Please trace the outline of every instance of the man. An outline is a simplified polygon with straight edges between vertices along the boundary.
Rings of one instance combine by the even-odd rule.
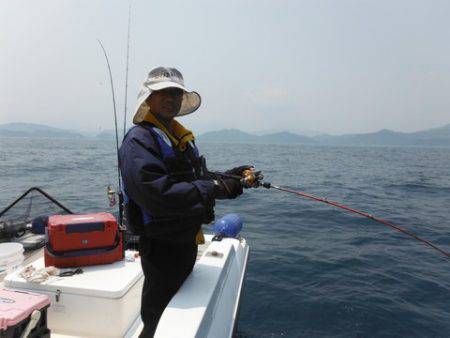
[[[122,174],[126,217],[131,230],[140,235],[140,252],[142,266],[145,278],[142,293],[141,315],[144,327],[140,337],[153,337],[160,317],[164,309],[193,269],[197,254],[197,243],[204,241],[200,226],[213,220],[215,199],[235,198],[243,193],[241,181],[234,178],[221,178],[209,173],[194,143],[194,135],[173,118],[192,113],[198,109],[201,103],[199,93],[186,91],[182,75],[177,69],[160,67],[152,70],[143,85],[138,98],[138,106],[133,121],[135,125],[127,134],[119,151],[120,169]],[[231,170],[226,173],[238,176],[251,166],[242,166]]]

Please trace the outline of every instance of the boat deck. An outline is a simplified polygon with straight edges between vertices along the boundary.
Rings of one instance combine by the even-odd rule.
[[[198,247],[198,251],[196,260],[198,261],[206,251],[211,242],[212,241],[209,241],[205,240],[205,244],[199,245]]]
[[[197,261],[194,270],[166,308],[160,321],[155,337],[169,338],[188,337],[231,337],[234,329],[239,301],[248,255],[248,246],[244,239],[227,239],[217,242],[212,241],[213,235],[205,235],[206,242],[198,247]],[[50,325],[53,338],[87,338],[85,334],[72,335],[67,331],[57,328],[61,321],[59,313],[56,308],[48,313]],[[121,338],[137,338],[142,330],[142,322],[138,315],[135,320],[130,323],[125,334],[121,334]],[[43,248],[30,253],[26,253],[23,266],[30,264],[40,259],[42,265]],[[128,300],[123,304],[138,304],[140,296],[136,293],[131,296],[136,302]],[[4,287],[3,280],[5,276],[0,276],[0,287]],[[105,335],[93,334],[89,337],[102,337]]]
[[[25,266],[31,263],[37,259],[43,256],[44,249],[39,249],[34,251],[24,253],[25,257],[24,261],[21,265]],[[205,251],[206,251],[208,247],[211,242],[209,241],[205,241],[205,244],[199,245],[198,247],[198,251],[196,260],[198,261],[202,256]],[[1,273],[0,276],[0,287],[3,287],[2,282],[6,275],[6,273]]]

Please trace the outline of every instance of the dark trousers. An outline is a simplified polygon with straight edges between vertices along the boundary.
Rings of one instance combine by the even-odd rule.
[[[141,318],[145,327],[138,338],[151,338],[154,334],[159,320],[165,308],[191,272],[195,264],[197,253],[197,245],[195,242],[189,243],[180,243],[161,240],[145,237],[140,237],[140,250],[141,262],[144,275],[144,283],[142,291],[141,306]]]

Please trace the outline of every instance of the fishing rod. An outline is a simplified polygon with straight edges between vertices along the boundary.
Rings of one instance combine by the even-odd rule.
[[[123,133],[123,138],[125,138],[126,130],[127,107],[128,82],[129,64],[129,60],[130,40],[130,36],[131,16],[131,3],[129,4],[128,21],[127,42],[126,61],[125,82],[125,86],[124,107],[124,112]]]
[[[254,188],[263,187],[267,189],[274,189],[292,194],[315,201],[327,204],[347,211],[367,218],[396,230],[419,241],[437,251],[447,257],[450,257],[450,253],[444,250],[427,240],[400,226],[394,224],[384,219],[375,216],[366,212],[355,209],[343,204],[300,191],[298,191],[283,187],[267,182],[262,181],[264,177],[260,172],[253,169],[243,170],[242,176],[230,175],[225,173],[213,172],[217,175],[232,178],[239,179],[243,186],[249,188]]]
[[[113,106],[114,117],[115,129],[116,144],[117,164],[117,174],[118,178],[119,190],[121,189],[121,177],[119,165],[119,143],[118,134],[117,117],[117,113],[114,88],[113,79],[112,73],[108,57],[105,49],[101,41],[101,40],[97,39],[104,54],[109,74],[110,83],[112,96]],[[121,193],[119,193],[119,226],[122,227],[123,219],[123,200],[122,202],[123,197]]]
[[[350,212],[370,219],[374,221],[385,225],[392,228],[417,240],[425,244],[441,253],[446,256],[450,258],[450,253],[445,251],[427,240],[404,228],[394,224],[384,219],[375,216],[366,212],[355,209],[340,203],[323,198],[312,195],[301,191],[297,191],[275,185],[268,182],[261,182],[261,186],[268,189],[272,188],[277,190],[282,191],[293,194],[312,200],[328,204],[342,209]]]

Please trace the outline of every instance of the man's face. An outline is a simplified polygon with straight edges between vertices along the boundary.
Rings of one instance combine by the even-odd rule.
[[[147,100],[147,103],[150,107],[150,111],[155,115],[166,120],[172,119],[176,116],[179,111],[181,107],[183,96],[183,90],[178,88],[166,88],[158,91],[154,91]]]

